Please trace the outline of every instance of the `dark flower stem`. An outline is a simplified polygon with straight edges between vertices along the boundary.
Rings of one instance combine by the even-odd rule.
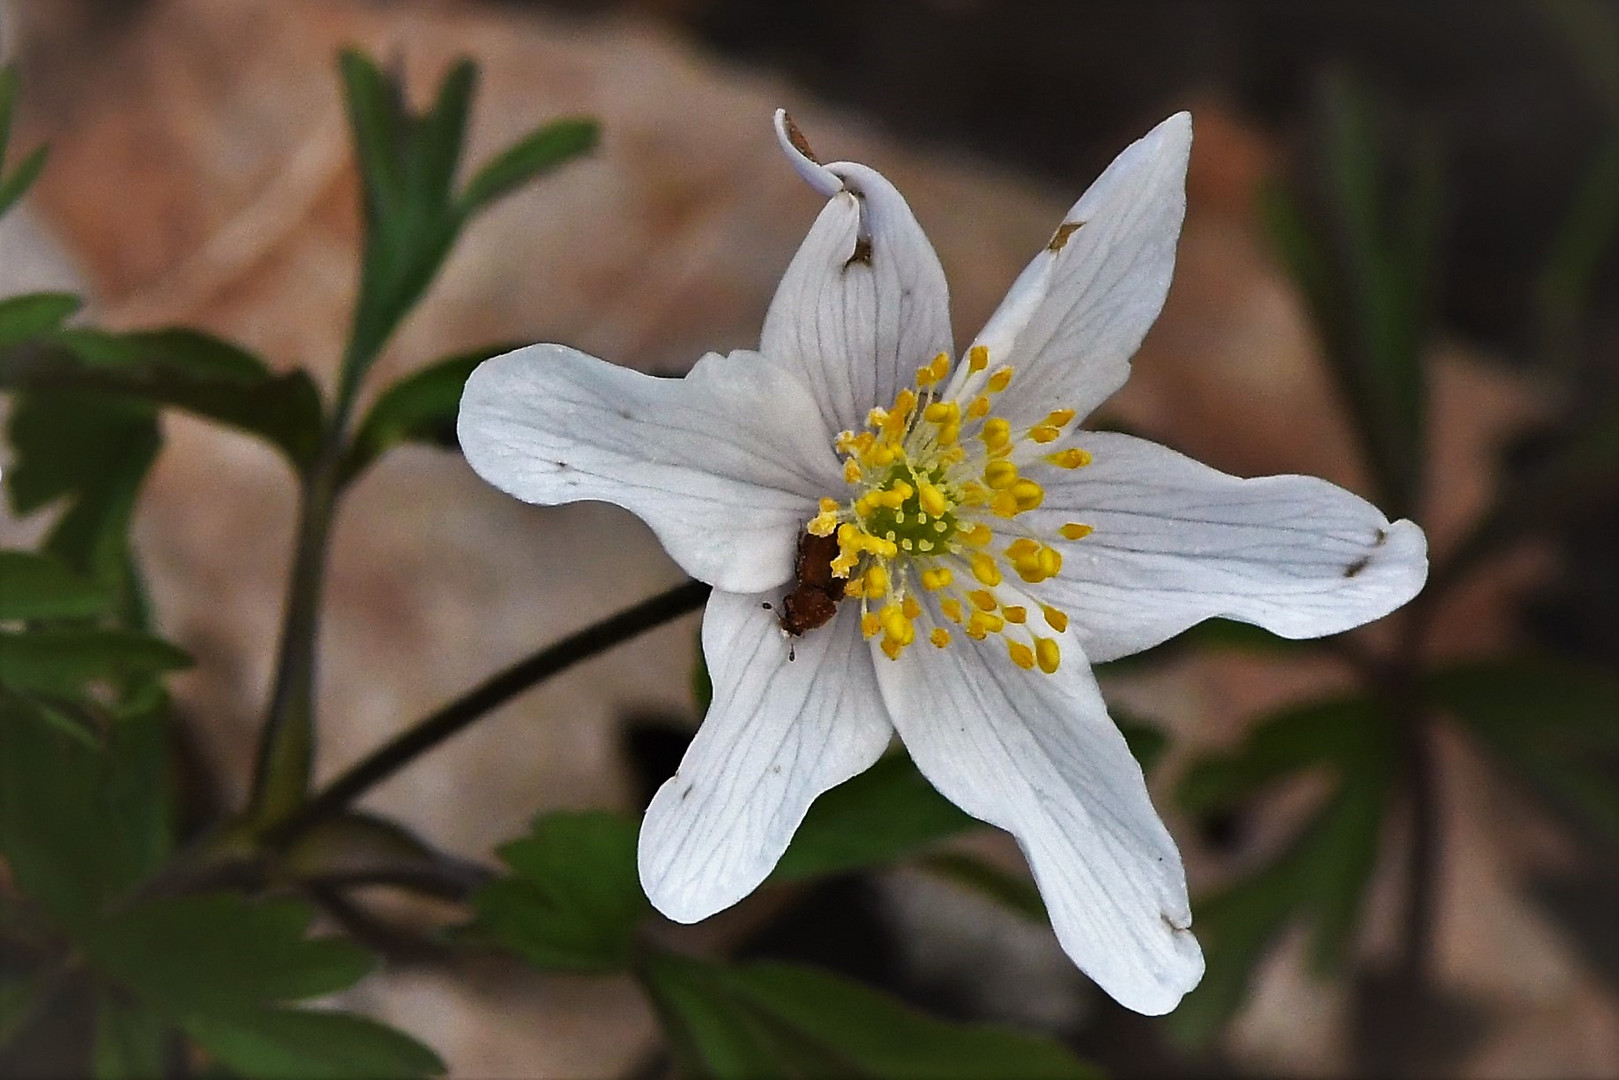
[[[712,588],[703,582],[689,581],[586,628],[512,665],[408,728],[347,770],[329,785],[264,834],[269,846],[284,846],[339,813],[372,788],[497,707],[573,665],[701,607]]]

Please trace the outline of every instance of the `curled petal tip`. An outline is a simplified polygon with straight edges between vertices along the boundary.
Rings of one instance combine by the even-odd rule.
[[[837,175],[820,163],[805,137],[785,110],[779,107],[774,114],[774,125],[780,146],[799,175],[818,193],[827,199],[844,189],[844,183]]]

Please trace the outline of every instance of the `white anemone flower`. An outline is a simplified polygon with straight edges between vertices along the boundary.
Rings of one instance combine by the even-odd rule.
[[[861,163],[820,163],[783,112],[776,132],[795,169],[827,201],[785,274],[766,316],[759,350],[704,355],[683,379],[655,379],[551,343],[489,359],[468,380],[457,429],[468,462],[487,481],[532,504],[608,500],[644,518],[682,569],[713,586],[701,630],[714,700],[678,771],[651,800],[639,837],[640,881],[655,907],[677,922],[696,922],[738,902],[768,877],[816,796],[872,766],[897,734],[922,774],[965,812],[1012,833],[1023,850],[1062,946],[1079,967],[1123,1005],[1149,1015],[1169,1011],[1203,974],[1181,859],[1097,687],[1090,665],[1151,647],[1212,616],[1241,620],[1293,639],[1338,633],[1385,615],[1414,596],[1427,576],[1423,531],[1320,479],[1290,475],[1241,480],[1129,435],[1080,430],[1076,424],[1126,381],[1130,358],[1163,306],[1184,211],[1191,118],[1177,113],[1123,152],[1070,210],[979,335],[957,359],[941,263],[897,189]]]

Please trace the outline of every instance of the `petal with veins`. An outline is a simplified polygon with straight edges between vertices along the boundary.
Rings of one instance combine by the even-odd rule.
[[[993,635],[983,643],[966,639],[945,649],[914,648],[898,663],[875,657],[876,676],[895,726],[918,768],[941,793],[969,813],[1013,833],[1025,853],[1061,944],[1078,966],[1121,1004],[1147,1014],[1167,1013],[1202,975],[1202,954],[1189,929],[1191,918],[1182,863],[1173,842],[1150,803],[1140,769],[1108,715],[1084,657],[1070,636],[1058,635],[1064,661],[1054,675],[1031,674],[1006,662],[1006,645]]]
[[[703,642],[715,690],[709,712],[675,775],[661,787],[648,808],[640,836],[638,859],[643,887],[657,909],[678,922],[695,922],[734,904],[755,889],[775,867],[815,796],[872,766],[888,745],[893,732],[876,686],[868,651],[858,630],[858,611],[849,604],[822,630],[791,641],[780,631],[775,615],[762,608],[763,596],[714,592],[704,615]]]
[[[1240,480],[1165,448],[1124,434],[1086,432],[1079,442],[1094,455],[1092,464],[1046,481],[1046,504],[1026,517],[1031,530],[1054,533],[1067,520],[1091,526],[1094,532],[1064,546],[1063,573],[1041,584],[1042,597],[1064,609],[1092,661],[1102,662],[1153,646],[1205,619],[1220,616],[1256,624],[1286,638],[1309,638],[1341,632],[1384,616],[1413,598],[1427,578],[1426,539],[1411,521],[1389,522],[1378,509],[1358,496],[1318,478],[1288,475]]]
[[[827,425],[833,432],[861,428],[871,407],[891,402],[897,389],[911,382],[918,366],[952,350],[947,285],[935,252],[899,192],[877,172],[857,163],[839,162],[820,167],[795,156],[795,165],[839,178],[844,187],[828,201],[784,275],[767,314],[762,333],[761,352],[798,366],[813,389]]]
[[[1192,137],[1189,114],[1171,116],[1119,155],[1070,210],[1046,247],[1025,269],[975,341],[989,348],[991,368],[1010,363],[1018,372],[997,406],[1004,415],[1034,418],[1055,407],[1074,408],[1082,418],[1125,383],[1131,358],[1161,309],[1170,284],[1185,207],[1184,184]]]
[[[795,541],[822,494],[842,483],[838,462],[814,400],[786,365],[749,352],[705,355],[684,379],[657,379],[557,345],[534,345],[487,361],[474,371],[463,392],[457,433],[468,462],[485,480],[525,501],[548,505],[584,500],[604,500],[627,508],[648,522],[669,553],[689,574],[726,590],[753,591],[774,587],[791,578]]]

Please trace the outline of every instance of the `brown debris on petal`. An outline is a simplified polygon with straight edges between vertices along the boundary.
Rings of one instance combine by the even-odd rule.
[[[816,165],[823,164],[811,148],[806,138],[794,122],[789,114],[784,112],[782,116],[783,123],[789,140],[796,150]]]
[[[1084,222],[1063,222],[1054,233],[1047,246],[1047,250],[1053,253],[1057,253],[1065,246],[1072,234],[1080,229]]]
[[[845,270],[857,263],[869,266],[872,260],[872,246],[870,240],[864,237],[858,237],[853,252],[844,265]]]

